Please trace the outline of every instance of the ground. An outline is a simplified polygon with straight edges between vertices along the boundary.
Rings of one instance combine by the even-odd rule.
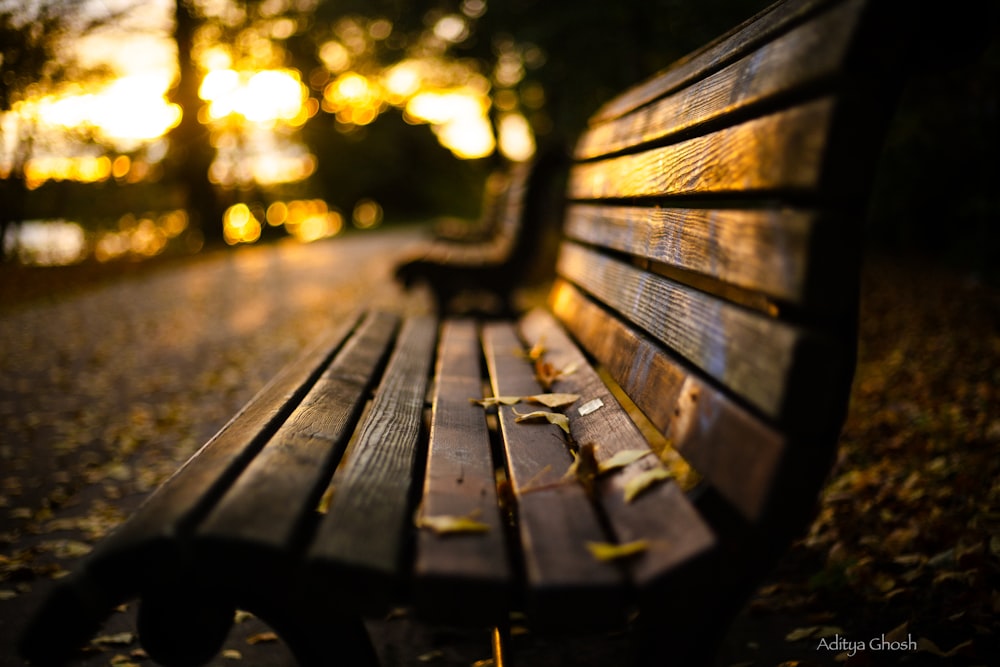
[[[389,280],[388,263],[372,259],[413,240],[412,234],[393,232],[381,237],[360,235],[315,246],[274,246],[126,267],[87,266],[57,270],[0,269],[0,581],[0,665],[22,665],[12,652],[14,629],[51,580],[63,574],[205,440],[318,331],[363,300],[419,310],[427,306],[420,296],[403,298]],[[1000,308],[1000,292],[965,273],[925,262],[878,259],[870,260],[864,272],[859,365],[838,460],[809,533],[796,543],[736,620],[719,651],[717,665],[989,665],[1000,655]],[[387,665],[469,665],[489,657],[488,637],[422,627],[398,616],[373,624],[382,658]],[[591,638],[587,643],[552,644],[519,633],[511,640],[522,665],[615,664],[621,657],[620,637]],[[287,665],[290,657],[259,620],[242,618],[215,665]],[[149,664],[134,638],[134,609],[124,608],[74,665]]]

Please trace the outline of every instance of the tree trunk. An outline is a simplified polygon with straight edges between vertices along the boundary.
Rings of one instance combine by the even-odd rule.
[[[208,128],[198,121],[198,113],[202,103],[198,95],[200,74],[191,54],[199,19],[192,4],[183,0],[175,0],[176,16],[175,39],[177,45],[180,80],[171,95],[171,101],[179,105],[183,111],[181,121],[168,135],[170,147],[166,162],[166,176],[181,192],[185,207],[193,225],[201,230],[208,245],[222,242],[222,221],[223,207],[218,194],[209,180],[209,169],[214,158],[214,151],[209,140]]]

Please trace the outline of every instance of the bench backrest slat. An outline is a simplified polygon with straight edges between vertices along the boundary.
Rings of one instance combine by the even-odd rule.
[[[702,372],[741,396],[775,421],[787,422],[801,406],[801,396],[790,387],[793,380],[808,375],[818,386],[829,382],[836,366],[845,363],[825,340],[812,337],[805,330],[749,309],[743,308],[655,274],[585,248],[567,243],[562,248],[557,269],[562,277],[571,281],[652,335]]]
[[[711,123],[732,124],[732,119],[745,115],[764,105],[776,106],[803,94],[836,74],[850,44],[851,26],[858,18],[862,2],[851,2],[821,15],[814,20],[793,29],[713,74],[654,102],[633,113],[594,126],[582,136],[575,149],[575,158],[590,159],[626,150],[643,143],[659,142],[700,129]]]
[[[743,516],[755,521],[786,504],[801,504],[789,490],[810,488],[809,479],[827,469],[846,404],[853,369],[860,225],[877,143],[896,82],[878,79],[894,62],[882,53],[888,14],[878,3],[861,0],[790,0],[777,5],[658,76],[605,105],[579,141],[569,173],[568,204],[551,303],[554,311],[713,487]]]
[[[745,515],[752,518],[760,516],[768,499],[768,482],[774,478],[786,448],[786,438],[738,405],[724,393],[679,362],[648,337],[618,319],[605,317],[601,308],[569,283],[557,281],[550,300],[553,311],[573,335],[619,383],[632,400],[658,429],[669,437],[672,445],[700,473],[710,479],[724,497]]]
[[[704,78],[755,49],[761,44],[771,40],[824,6],[831,4],[829,0],[807,0],[795,3],[775,4],[689,55],[676,62],[668,69],[606,103],[593,117],[594,122],[605,121],[619,117],[658,98],[665,96],[693,81]]]

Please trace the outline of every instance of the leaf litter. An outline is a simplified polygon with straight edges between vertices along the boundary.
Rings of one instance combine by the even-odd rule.
[[[849,414],[839,442],[837,463],[820,498],[819,511],[805,537],[794,543],[768,581],[757,592],[749,606],[750,613],[821,621],[790,627],[786,632],[827,624],[844,629],[842,635],[860,641],[883,635],[901,642],[912,638],[923,658],[908,651],[879,653],[877,664],[991,664],[1000,647],[1000,463],[1000,341],[995,324],[1000,305],[997,289],[973,284],[935,267],[880,261],[866,268],[862,293],[859,357]],[[815,659],[815,637],[805,638],[801,658]]]

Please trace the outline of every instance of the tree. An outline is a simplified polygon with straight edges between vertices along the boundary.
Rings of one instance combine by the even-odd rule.
[[[34,99],[53,93],[67,81],[79,81],[107,75],[103,70],[89,70],[80,64],[68,42],[111,24],[122,14],[128,11],[127,7],[115,12],[96,15],[85,11],[86,0],[35,0],[28,2],[13,0],[0,0],[0,137],[0,218],[0,262],[9,258],[7,237],[12,226],[23,220],[28,189],[26,170],[36,148],[37,117],[26,107]]]

